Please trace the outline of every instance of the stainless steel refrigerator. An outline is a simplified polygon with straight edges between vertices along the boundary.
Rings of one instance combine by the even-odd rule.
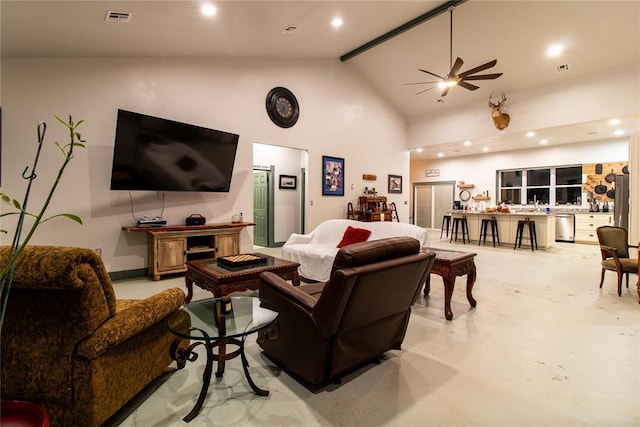
[[[629,175],[625,174],[623,175],[616,175],[615,184],[614,214],[614,225],[629,230]]]

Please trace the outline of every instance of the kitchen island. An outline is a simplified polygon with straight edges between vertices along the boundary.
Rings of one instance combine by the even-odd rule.
[[[514,246],[518,221],[528,218],[535,222],[537,239],[537,244],[539,249],[549,249],[554,245],[555,239],[555,214],[538,211],[526,211],[511,213],[489,212],[478,212],[458,210],[450,211],[452,218],[466,216],[470,238],[472,243],[478,243],[480,231],[481,220],[493,217],[497,220],[500,243],[503,246]],[[529,235],[527,229],[523,241],[523,249],[525,244],[529,245]],[[462,237],[461,230],[459,230],[458,242],[460,242]],[[486,239],[490,240],[490,233]]]

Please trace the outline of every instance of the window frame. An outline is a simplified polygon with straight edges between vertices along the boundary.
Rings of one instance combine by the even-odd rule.
[[[519,190],[520,194],[520,199],[519,203],[506,203],[516,205],[531,205],[527,199],[529,190],[547,189],[548,193],[548,204],[551,206],[558,206],[556,195],[556,189],[560,189],[565,188],[569,189],[574,188],[579,188],[579,195],[574,202],[569,202],[566,204],[571,204],[580,205],[582,198],[582,189],[584,178],[584,174],[582,168],[582,164],[569,164],[567,165],[559,165],[548,167],[512,168],[508,169],[498,170],[496,172],[497,185],[496,186],[498,196],[501,198],[503,190]],[[557,170],[564,168],[580,168],[580,182],[576,184],[556,184]],[[549,170],[549,185],[528,185],[528,172],[536,170]],[[517,186],[506,187],[502,185],[502,177],[504,172],[520,172],[521,178],[521,184],[518,188]]]

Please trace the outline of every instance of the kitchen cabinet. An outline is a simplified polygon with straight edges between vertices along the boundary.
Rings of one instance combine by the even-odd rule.
[[[589,213],[575,213],[575,242],[577,243],[598,244],[596,229],[601,226],[613,226],[613,213],[603,213],[591,212]]]
[[[555,215],[536,212],[506,213],[468,212],[451,211],[452,217],[466,216],[470,238],[472,242],[478,242],[481,220],[487,218],[495,217],[498,225],[500,244],[507,246],[514,246],[518,220],[529,218],[535,221],[536,227],[536,234],[539,249],[548,249],[552,247],[555,241]],[[523,240],[523,244],[528,244],[529,236],[527,231]],[[461,239],[460,229],[458,241],[462,240]]]

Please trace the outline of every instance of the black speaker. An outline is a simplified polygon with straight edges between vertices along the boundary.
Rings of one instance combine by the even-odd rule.
[[[186,224],[187,226],[198,225],[204,225],[206,221],[205,217],[199,214],[193,214],[186,218]]]

